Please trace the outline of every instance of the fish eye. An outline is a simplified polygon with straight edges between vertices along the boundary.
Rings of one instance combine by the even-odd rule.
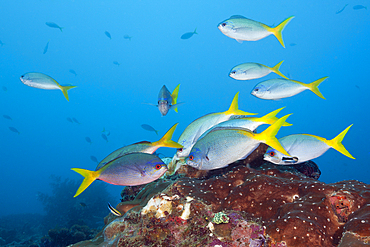
[[[154,167],[158,170],[162,167],[160,164],[158,164]]]
[[[189,157],[189,161],[190,159],[192,161],[194,158],[193,154],[192,156],[191,154]]]
[[[277,154],[273,151],[272,151],[269,153],[271,157],[273,157]]]
[[[231,74],[235,74],[236,72],[237,71],[232,71]]]
[[[254,91],[258,92],[259,90],[257,87]]]
[[[183,150],[183,148],[179,148],[178,151],[178,152],[182,152]]]
[[[222,26],[225,27],[226,25],[226,23],[222,23]]]

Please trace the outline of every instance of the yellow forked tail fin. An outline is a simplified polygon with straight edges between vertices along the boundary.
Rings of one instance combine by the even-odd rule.
[[[276,137],[275,137],[277,133],[286,120],[291,114],[289,114],[279,119],[265,130],[259,134],[255,134],[254,137],[257,140],[259,140],[280,152],[286,155],[290,156],[287,152],[282,146]]]
[[[84,169],[76,168],[74,168],[70,169],[80,174],[84,177],[84,179],[77,191],[74,197],[76,197],[82,193],[89,185],[99,177],[100,173],[100,171],[92,171]]]
[[[172,99],[172,105],[178,104],[177,103],[178,96],[180,84],[178,84],[174,90],[171,95]],[[178,110],[176,106],[174,108],[175,113],[176,112],[178,112]]]
[[[284,61],[284,60],[278,63],[278,64],[273,67],[270,68],[273,72],[286,79],[290,79],[288,78],[279,71],[281,70],[279,70],[281,65]]]
[[[319,90],[318,87],[322,82],[328,78],[329,77],[324,77],[322,78],[321,78],[311,83],[305,85],[308,87],[308,88],[318,96],[323,99],[325,99],[325,98]]]
[[[256,119],[259,121],[270,125],[277,121],[279,119],[276,116],[281,110],[285,108],[286,107],[281,107],[283,108],[280,108],[267,114],[266,115]],[[286,122],[281,126],[292,126],[292,124]]]
[[[153,146],[165,147],[172,148],[183,148],[183,146],[179,144],[178,143],[171,140],[174,132],[178,124],[177,122],[176,124],[172,126],[160,140],[152,143]]]
[[[226,115],[257,115],[257,113],[251,113],[245,112],[241,110],[238,109],[238,98],[239,92],[237,92],[233,99],[233,100],[228,110],[223,113]]]
[[[78,87],[76,86],[59,86],[62,88],[60,88],[64,95],[67,100],[68,102],[69,100],[68,92],[67,91],[73,88]]]
[[[286,19],[277,26],[275,27],[270,27],[266,25],[264,25],[267,30],[275,35],[275,36],[279,41],[281,45],[285,48],[284,41],[283,42],[282,32],[287,24],[291,21],[290,20],[294,18],[294,16],[291,16]]]
[[[342,141],[344,137],[345,136],[352,125],[350,125],[338,135],[334,138],[332,140],[328,140],[327,143],[329,146],[346,156],[352,159],[355,159],[346,149],[341,142],[343,142]]]

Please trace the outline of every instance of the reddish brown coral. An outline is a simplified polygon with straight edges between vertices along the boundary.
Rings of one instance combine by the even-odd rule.
[[[180,170],[188,176],[177,179],[175,183],[162,181],[157,183],[164,185],[161,191],[168,197],[178,199],[172,201],[172,213],[167,212],[161,218],[157,218],[151,214],[143,215],[138,212],[129,212],[124,219],[105,227],[106,238],[112,240],[114,236],[120,236],[114,241],[119,241],[117,246],[175,246],[179,244],[197,246],[237,246],[254,240],[253,246],[342,246],[349,246],[354,243],[359,246],[368,242],[370,238],[370,186],[357,181],[346,181],[330,184],[326,184],[310,178],[293,168],[273,166],[265,164],[262,169],[258,169],[257,162],[263,152],[259,151],[245,161],[234,164],[227,168],[209,172],[197,172],[188,167]],[[214,214],[219,212],[226,212],[230,219],[229,223],[217,225],[212,230],[209,225]],[[152,194],[152,188],[158,188],[157,184],[152,184],[141,192],[146,203]],[[191,202],[190,211],[190,217],[185,219],[181,216],[187,202]],[[259,227],[263,226],[265,230],[257,230],[258,234],[252,232],[254,224]],[[256,235],[260,235],[260,240],[256,239]]]

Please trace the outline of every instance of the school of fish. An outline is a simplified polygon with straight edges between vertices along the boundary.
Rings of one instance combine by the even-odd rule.
[[[337,136],[330,140],[311,134],[293,134],[278,139],[276,136],[281,127],[288,127],[292,125],[286,121],[291,113],[279,118],[276,116],[283,108],[278,109],[261,117],[255,117],[256,113],[240,110],[238,105],[239,91],[234,97],[228,110],[221,112],[207,114],[196,119],[186,127],[176,142],[171,139],[178,124],[173,125],[157,142],[142,141],[122,147],[112,152],[99,162],[95,155],[89,158],[98,165],[94,171],[78,168],[71,169],[85,177],[74,197],[79,195],[96,180],[101,180],[114,185],[132,186],[149,183],[160,178],[170,169],[155,153],[158,148],[164,147],[177,149],[171,163],[185,162],[185,164],[200,170],[211,170],[223,168],[236,161],[247,157],[262,143],[266,143],[269,147],[264,156],[265,160],[275,164],[284,165],[293,165],[317,158],[325,153],[331,147],[349,158],[355,159],[343,146],[342,141],[352,125],[348,127]],[[271,67],[255,62],[247,62],[234,66],[228,74],[232,79],[247,81],[261,78],[271,73],[283,77],[263,81],[256,84],[251,93],[255,97],[267,100],[276,100],[294,96],[306,90],[311,91],[321,98],[326,99],[317,87],[329,77],[323,77],[310,83],[306,83],[291,79],[280,72],[280,67],[284,61]],[[245,41],[257,41],[273,34],[285,49],[282,32],[294,16],[289,17],[274,27],[252,20],[240,15],[234,15],[219,23],[217,27],[225,35],[241,43]],[[50,90],[57,89],[62,91],[65,98],[69,101],[68,91],[76,86],[62,86],[50,76],[37,72],[24,73],[20,78],[21,82],[31,87]],[[179,83],[171,93],[164,84],[159,91],[157,105],[149,104],[156,106],[163,117],[167,115],[171,108],[178,113],[178,100],[180,84]],[[197,33],[197,28],[192,32],[184,33],[180,39],[188,39]],[[146,123],[140,126],[145,130],[155,132],[158,136],[158,131]],[[52,22],[46,22],[47,27],[58,28],[61,32],[63,28]],[[101,136],[107,143],[110,132],[104,129]],[[258,133],[258,127],[265,124],[270,125],[263,131]],[[70,123],[80,123],[74,118],[66,118]],[[49,45],[49,40],[44,49],[43,55],[47,52]],[[11,131],[20,134],[14,127],[8,127]],[[112,40],[111,34],[105,30],[105,35]],[[91,144],[91,139],[86,136],[85,141]],[[358,5],[353,9],[361,9],[366,8]],[[123,38],[131,40],[131,36],[125,35]],[[7,120],[12,120],[10,116],[3,115]],[[113,61],[114,65],[120,65],[117,61]],[[77,76],[74,70],[68,71]],[[342,12],[346,6],[336,13]]]

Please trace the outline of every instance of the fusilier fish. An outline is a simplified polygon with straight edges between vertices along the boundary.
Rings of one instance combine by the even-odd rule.
[[[146,130],[149,131],[155,132],[158,136],[158,131],[160,131],[153,128],[153,127],[147,124],[142,124],[141,127]]]
[[[80,124],[80,123],[74,116],[72,119],[75,123]]]
[[[20,79],[25,85],[36,88],[43,89],[51,90],[58,89],[62,91],[64,96],[69,102],[68,91],[69,90],[76,87],[77,86],[61,86],[59,83],[49,76],[41,73],[30,72],[32,73],[27,73],[21,76]]]
[[[288,165],[297,164],[311,160],[318,157],[322,155],[330,148],[334,149],[346,156],[352,159],[355,159],[345,148],[342,143],[344,137],[352,125],[349,126],[337,136],[331,140],[328,140],[322,137],[317,136],[308,134],[295,134],[283,137],[279,139],[280,143],[289,154],[290,155],[285,155],[273,148],[269,148],[264,155],[264,159],[275,164],[284,165]]]
[[[176,128],[178,124],[177,123],[171,127],[164,135],[161,139],[155,142],[152,142],[144,141],[125,146],[115,151],[110,154],[100,162],[96,168],[96,170],[98,170],[109,162],[122,156],[131,153],[138,153],[136,152],[152,154],[160,147],[177,148],[182,148],[182,145],[179,144],[171,140],[171,139]]]
[[[74,71],[76,70],[70,69],[69,72],[75,75],[76,77],[77,75],[78,74]]]
[[[125,186],[135,186],[149,183],[158,179],[167,171],[167,166],[161,159],[154,155],[145,153],[131,153],[110,161],[107,165],[96,171],[92,171],[78,168],[72,168],[72,170],[82,175],[84,179],[74,196],[75,197],[82,193],[94,180],[101,180],[111,184]]]
[[[89,137],[85,137],[85,139],[88,143],[92,144],[92,142],[90,138]]]
[[[187,39],[191,38],[194,34],[198,34],[196,31],[197,28],[194,28],[196,29],[192,32],[190,32],[184,33],[181,37],[181,39]]]
[[[48,41],[44,49],[43,54],[45,54],[47,52],[49,44],[49,41]]]
[[[206,131],[212,127],[222,122],[229,120],[232,116],[237,115],[256,115],[256,113],[249,113],[238,109],[238,99],[239,91],[234,97],[232,102],[228,110],[224,112],[214,113],[208,114],[197,119],[188,125],[184,131],[178,139],[178,143],[184,147],[180,149],[179,148],[176,154],[176,158],[183,158],[188,156],[191,149],[201,135]]]
[[[214,129],[219,128],[241,128],[248,129],[252,132],[256,130],[258,126],[265,124],[269,124],[270,125],[277,121],[279,119],[275,116],[285,107],[281,108],[269,113],[262,117],[254,117],[236,116],[232,116],[230,120],[225,121],[218,124],[208,130],[201,135],[198,140],[202,139],[202,138]],[[281,126],[290,126],[293,125],[286,122]]]
[[[329,77],[323,77],[311,83],[307,84],[294,80],[289,80],[280,78],[267,80],[259,83],[253,88],[251,94],[258,98],[263,99],[273,100],[285,98],[293,96],[305,90],[310,90],[318,96],[323,99],[325,99],[319,90],[318,86]]]
[[[250,62],[241,64],[232,68],[229,74],[230,77],[237,80],[248,80],[257,79],[265,76],[273,72],[286,79],[289,79],[278,70],[283,62],[282,60],[281,62],[276,65],[273,67],[269,67],[262,64]]]
[[[129,39],[130,42],[132,37],[126,34],[125,36],[124,34],[124,39]]]
[[[9,130],[15,133],[20,134],[20,133],[17,129],[13,127],[9,127]]]
[[[103,139],[107,142],[108,142],[108,140],[107,136],[103,133],[101,135]]]
[[[55,23],[53,22],[46,22],[45,24],[50,27],[52,28],[56,28],[60,29],[61,33],[63,28],[64,27],[61,27]]]
[[[162,116],[166,116],[168,112],[170,109],[174,109],[176,113],[177,111],[178,113],[177,106],[183,103],[177,103],[177,101],[179,90],[180,84],[176,86],[176,87],[172,93],[172,95],[170,92],[166,87],[164,84],[158,95],[158,104],[157,106]]]
[[[286,19],[276,27],[270,27],[262,23],[252,20],[240,15],[235,15],[222,22],[218,25],[218,29],[224,34],[229,37],[234,39],[241,43],[244,41],[256,41],[266,37],[272,34],[276,37],[284,48],[285,48],[282,36],[282,32],[286,26],[294,16],[292,16]]]
[[[12,120],[12,118],[8,115],[3,115],[3,116],[5,119]]]
[[[338,14],[344,11],[344,10],[348,5],[347,3],[343,8],[336,12],[336,14]]]
[[[216,128],[214,129],[201,139],[196,142],[186,160],[186,164],[200,170],[210,170],[222,168],[238,160],[245,158],[257,148],[260,143],[264,143],[275,148],[286,155],[289,155],[284,149],[276,138],[275,136],[289,115],[286,115],[278,120],[264,131],[258,134],[254,133],[247,129],[239,128]]]
[[[109,38],[111,39],[111,34],[107,31],[105,31],[105,35]]]
[[[90,156],[90,159],[94,162],[99,163],[96,157],[94,156]]]
[[[366,9],[367,11],[367,7],[362,5],[357,5],[353,6],[354,11],[355,10]]]

